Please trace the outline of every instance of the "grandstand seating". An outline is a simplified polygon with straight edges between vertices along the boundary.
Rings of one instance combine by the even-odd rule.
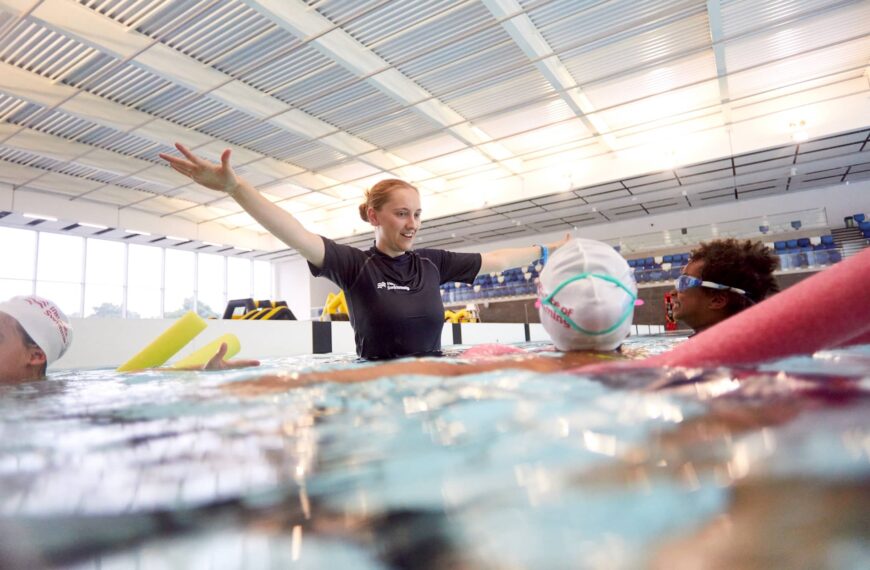
[[[537,288],[537,279],[542,263],[538,260],[528,266],[510,269],[498,274],[479,275],[471,285],[458,283],[449,283],[441,286],[442,301],[446,304],[453,304],[485,301],[498,298],[535,295]],[[821,235],[773,242],[773,248],[780,261],[780,270],[785,271],[797,269],[821,267],[842,261],[843,253],[837,248],[832,235]],[[659,257],[646,257],[626,260],[633,270],[637,284],[665,284],[671,282],[679,276],[690,259],[690,252],[663,255]],[[870,221],[865,221],[863,215],[855,215],[858,226],[865,238],[870,238]]]

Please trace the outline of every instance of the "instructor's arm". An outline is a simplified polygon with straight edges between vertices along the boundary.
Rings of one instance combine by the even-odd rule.
[[[322,267],[325,250],[321,237],[305,229],[297,219],[287,212],[265,198],[244,179],[236,175],[230,164],[231,151],[227,149],[221,154],[221,163],[217,164],[201,159],[180,143],[176,143],[176,147],[186,159],[160,153],[160,157],[167,161],[173,169],[203,186],[215,190],[228,193],[250,215],[272,234],[297,251],[316,267]]]
[[[536,245],[528,247],[501,249],[481,254],[481,267],[478,274],[502,271],[506,269],[525,265],[542,257],[543,252],[541,246]],[[566,243],[570,238],[570,234],[566,234],[563,239],[552,243],[546,246],[551,253]]]

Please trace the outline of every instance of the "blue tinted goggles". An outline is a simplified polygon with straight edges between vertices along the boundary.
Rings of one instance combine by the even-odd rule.
[[[675,281],[675,288],[678,292],[682,292],[688,289],[699,287],[705,287],[717,290],[726,291],[732,291],[748,298],[746,291],[739,288],[723,285],[709,281],[705,281],[695,277],[687,275],[680,275]]]
[[[552,292],[541,299],[541,303],[558,315],[575,330],[587,335],[603,335],[611,333],[618,328],[629,318],[633,315],[635,303],[638,300],[636,294],[629,288],[619,280],[608,275],[590,273],[584,272],[566,280],[559,284]],[[625,309],[620,317],[614,324],[607,328],[602,330],[588,330],[575,323],[565,311],[552,300],[563,288],[572,283],[587,278],[599,279],[613,284],[625,292],[628,298]]]

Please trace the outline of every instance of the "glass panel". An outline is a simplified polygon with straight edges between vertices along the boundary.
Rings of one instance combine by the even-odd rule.
[[[65,314],[69,317],[80,317],[81,293],[81,284],[50,281],[37,281],[36,288],[36,294],[51,300],[58,305]]]
[[[84,313],[85,317],[105,317],[122,318],[124,271],[126,245],[122,243],[89,238],[85,241],[87,250],[85,278],[85,300]]]
[[[227,258],[227,276],[228,300],[250,298],[252,294],[251,287],[251,260],[247,259],[235,258]]]
[[[21,295],[29,295],[33,293],[33,280],[15,279],[4,279],[0,278],[0,301],[6,300],[14,296]]]
[[[197,313],[204,317],[216,317],[221,316],[226,305],[225,282],[225,257],[211,254],[198,254],[198,295]]]
[[[193,308],[194,300],[195,252],[165,249],[165,283],[164,306],[164,318],[174,318],[179,317]]]
[[[254,275],[254,297],[258,300],[274,300],[272,297],[272,263],[264,261],[253,261]]]
[[[0,265],[0,278],[5,278],[33,280],[34,274],[36,243],[36,231],[0,227],[0,249],[3,253],[3,261]],[[26,294],[33,293],[30,287]]]
[[[82,281],[83,244],[85,240],[81,237],[60,235],[41,232],[39,238],[39,249],[37,275],[37,281],[73,282],[79,285]]]
[[[123,291],[123,287],[115,285],[105,285],[101,284],[87,283],[85,287],[85,317],[101,317],[122,318]]]
[[[89,238],[86,241],[87,253],[85,282],[123,286],[124,282],[124,267],[125,247],[124,243]]]
[[[162,248],[130,244],[128,252],[127,318],[161,318],[161,290],[163,255]]]
[[[146,288],[159,289],[161,286],[162,274],[162,248],[132,244],[129,247],[128,278],[128,286],[134,286],[140,288]]]
[[[161,307],[160,290],[151,288],[139,288],[129,287],[127,298],[127,318],[161,318]]]

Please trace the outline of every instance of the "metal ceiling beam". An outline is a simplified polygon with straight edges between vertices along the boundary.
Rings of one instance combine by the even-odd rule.
[[[722,112],[726,125],[730,125],[732,119],[730,91],[728,83],[728,74],[726,62],[724,36],[723,32],[720,0],[707,0],[706,3],[712,48],[715,60]]]
[[[154,74],[175,84],[183,86],[206,97],[216,99],[236,109],[242,109],[253,117],[276,127],[318,142],[343,154],[354,156],[361,161],[387,173],[407,165],[405,160],[387,153],[372,153],[378,150],[375,146],[335,127],[214,69],[206,67],[196,60],[73,1],[55,0],[44,0],[29,14],[31,18],[65,35],[121,60],[130,61]]]
[[[167,144],[174,140],[185,140],[197,148],[215,142],[214,138],[92,94],[42,77],[9,64],[0,62],[0,92],[51,109],[56,109],[123,133],[136,135],[160,144]],[[279,161],[233,144],[220,141],[226,148],[231,148],[241,164],[256,163],[277,178],[285,178],[303,174],[307,170],[286,162]]]
[[[488,135],[470,123],[461,115],[389,64],[373,51],[300,0],[240,0],[276,24],[299,38],[357,76],[364,77],[366,82],[390,97],[425,117],[461,140],[491,161],[500,164],[513,174],[519,174],[522,170],[522,161],[516,159],[508,149],[492,140]]]
[[[0,92],[49,109],[55,109],[125,134],[134,135],[158,144],[166,144],[173,140],[185,140],[194,148],[202,148],[208,146],[233,149],[237,167],[256,166],[258,173],[268,176],[274,181],[286,180],[303,187],[313,187],[315,191],[340,183],[322,176],[318,178],[301,168],[213,138],[139,111],[131,109],[89,93],[52,81],[5,63],[0,63]],[[173,173],[166,167],[148,163],[149,168],[135,173],[146,178],[154,178],[156,183],[162,183],[167,175],[174,178],[173,189],[193,186],[182,177]],[[0,144],[25,128],[15,127],[0,135]],[[114,153],[120,163],[130,158],[120,154]],[[102,153],[107,151],[89,146],[91,153]],[[79,158],[84,159],[89,153],[82,153]]]
[[[606,148],[611,151],[616,151],[615,137],[604,120],[596,114],[596,109],[558,56],[516,0],[482,0],[484,4],[520,48],[533,63],[535,67],[550,83],[588,129],[595,134]]]
[[[166,187],[167,191],[177,186],[178,178],[165,169],[157,168],[150,162],[122,155],[27,128],[22,128],[5,122],[0,124],[0,145],[65,162],[73,163],[119,177],[137,177],[154,184]],[[26,181],[25,186],[35,181],[39,175],[32,180]]]

